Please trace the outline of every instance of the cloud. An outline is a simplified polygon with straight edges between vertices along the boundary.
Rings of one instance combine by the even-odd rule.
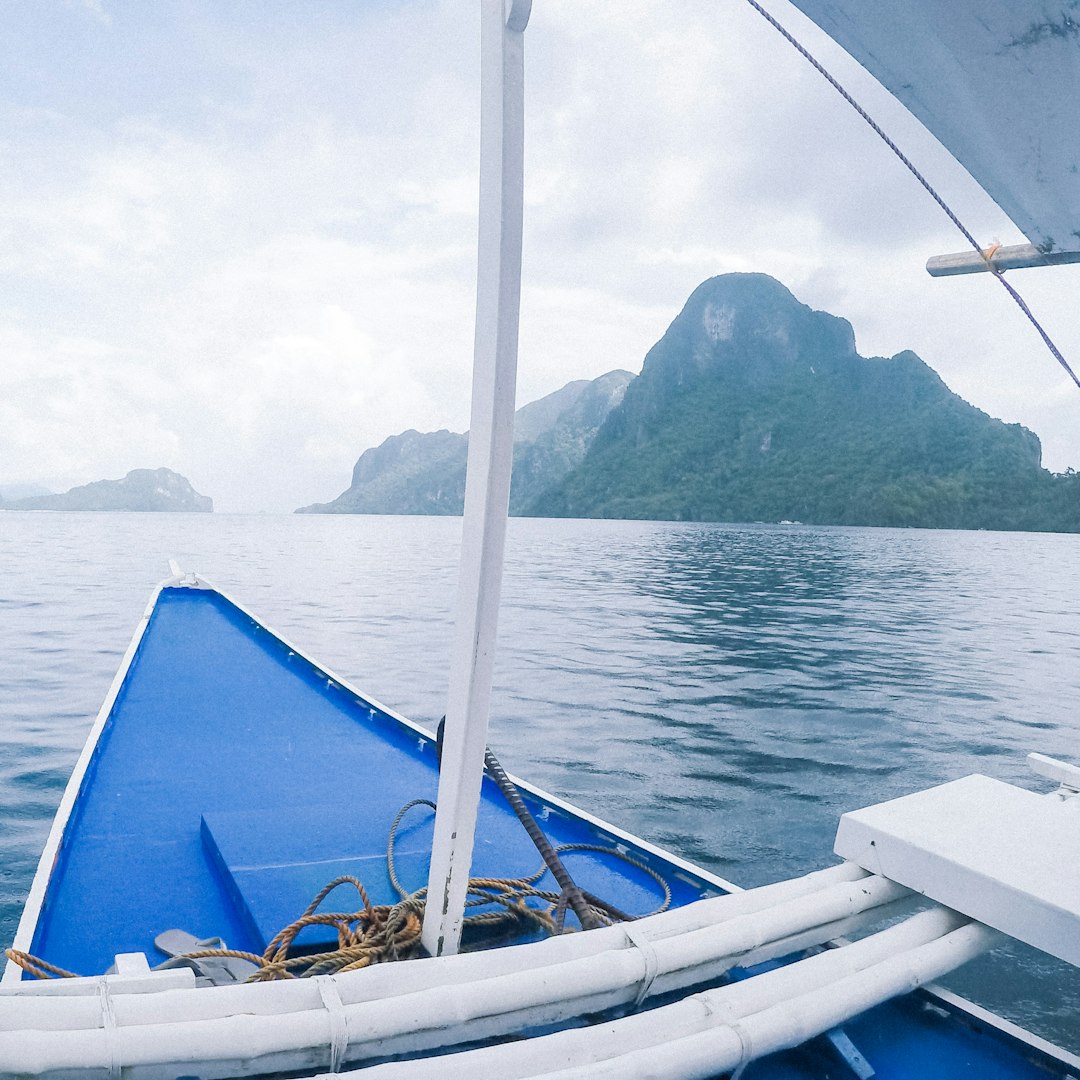
[[[57,336],[49,340],[8,330],[0,333],[0,352],[6,360],[0,369],[0,444],[5,462],[24,462],[23,471],[13,470],[14,477],[32,479],[53,487],[70,487],[71,477],[82,477],[82,462],[93,459],[102,475],[91,478],[120,477],[129,470],[132,456],[151,465],[167,464],[178,456],[180,438],[161,416],[160,403],[167,400],[172,388],[166,379],[139,364],[134,356],[118,354],[109,345],[93,340]]]
[[[241,8],[191,0],[144,8],[71,4],[45,17],[30,7],[4,11],[6,38],[20,42],[14,77],[0,97],[0,342],[5,358],[0,384],[0,480],[69,485],[160,463],[182,471],[222,509],[289,509],[342,491],[358,454],[400,429],[467,428],[475,264],[478,95],[477,14],[454,0],[321,5],[250,22]],[[641,0],[619,5],[548,0],[533,15],[527,39],[527,175],[520,401],[619,366],[635,370],[695,286],[713,273],[756,269],[777,275],[805,302],[851,319],[862,351],[882,355],[913,347],[970,401],[1040,432],[1053,467],[1080,463],[1076,410],[1053,363],[992,280],[930,281],[921,267],[927,255],[960,248],[946,221],[869,130],[749,8],[689,0],[677,10]],[[913,120],[798,14],[780,11],[933,175],[979,236],[1016,240],[1003,216]],[[1015,275],[1071,356],[1080,355],[1080,334],[1067,316],[1080,272],[1060,269],[1051,278]]]
[[[102,0],[64,0],[65,6],[77,12],[83,13],[95,21],[106,26],[110,25],[112,21],[110,16],[106,10]]]

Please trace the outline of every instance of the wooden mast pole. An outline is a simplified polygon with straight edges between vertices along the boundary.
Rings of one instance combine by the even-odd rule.
[[[523,184],[523,33],[530,14],[531,0],[481,0],[481,151],[477,289],[472,400],[460,570],[441,771],[422,942],[431,955],[454,954],[459,948],[485,755],[512,462],[520,290]]]

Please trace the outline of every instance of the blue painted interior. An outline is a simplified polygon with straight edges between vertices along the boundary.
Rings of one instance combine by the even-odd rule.
[[[318,889],[337,874],[351,873],[363,880],[374,904],[394,900],[384,861],[388,828],[399,807],[414,798],[435,799],[437,780],[434,746],[406,727],[336,684],[214,591],[164,589],[103,734],[65,834],[30,951],[62,967],[84,974],[103,972],[118,952],[141,951],[154,960],[153,937],[163,929],[182,928],[200,937],[220,935],[233,947],[260,952],[273,933],[299,915]],[[989,1079],[1065,1075],[1064,1069],[1016,1041],[926,1009],[918,994],[880,1007],[850,1022],[844,1029],[882,1078],[946,1077]],[[513,877],[539,868],[539,857],[494,785],[485,780],[473,873]],[[658,888],[644,874],[607,856],[572,854],[566,862],[582,886],[634,914],[654,907]],[[824,1039],[799,1050],[766,1058],[745,1071],[746,1080],[797,1080],[854,1075]],[[430,812],[416,807],[402,825],[398,846],[399,875],[410,889],[425,884],[431,829]],[[533,800],[532,808],[555,843],[613,842],[591,825]],[[716,891],[654,856],[646,857],[671,883],[676,905]]]
[[[107,970],[117,952],[142,951],[154,959],[153,937],[162,930],[179,927],[201,938],[220,935],[233,947],[260,952],[276,931],[299,916],[318,890],[339,873],[352,873],[363,881],[374,904],[396,900],[384,865],[388,831],[398,809],[413,798],[436,799],[437,777],[434,746],[407,727],[339,686],[214,591],[166,588],[161,595],[88,771],[53,874],[31,951],[66,969],[89,975]],[[485,779],[473,874],[512,877],[535,871],[542,861],[495,786]],[[584,887],[631,913],[646,913],[660,901],[659,889],[640,871],[606,855],[568,854],[566,864]],[[399,874],[408,889],[426,884],[431,812],[419,806],[409,813],[398,836]],[[552,808],[543,823],[553,843],[612,843],[612,838]],[[693,885],[661,866],[680,905],[698,898],[705,883]]]

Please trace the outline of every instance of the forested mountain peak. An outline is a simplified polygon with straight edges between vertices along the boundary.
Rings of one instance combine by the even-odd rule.
[[[802,521],[807,523],[962,528],[1080,530],[1080,474],[1053,475],[1041,468],[1041,443],[1029,429],[992,418],[956,395],[922,359],[907,349],[887,358],[860,356],[850,322],[802,303],[783,284],[764,274],[737,273],[712,277],[697,287],[646,358],[639,377],[618,370],[591,381],[579,380],[517,411],[510,513],[546,516],[615,517],[718,521]],[[350,488],[331,503],[305,509],[318,512],[460,514],[464,500],[467,436],[446,431],[423,434],[411,430],[365,452],[356,464]]]
[[[937,374],[910,350],[885,359],[860,357],[849,322],[801,303],[782,284],[763,274],[730,274],[709,279],[697,288],[646,358],[640,377],[630,384],[621,405],[611,412],[581,464],[529,508],[534,514],[734,521],[796,520],[826,524],[1007,528],[1080,528],[1080,493],[1070,477],[1053,477],[1040,467],[1040,440],[1026,428],[993,419],[951,392]]]

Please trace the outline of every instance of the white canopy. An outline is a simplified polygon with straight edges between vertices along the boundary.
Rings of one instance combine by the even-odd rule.
[[[1043,252],[1080,250],[1080,0],[791,0],[908,107],[985,189],[1032,243]]]

